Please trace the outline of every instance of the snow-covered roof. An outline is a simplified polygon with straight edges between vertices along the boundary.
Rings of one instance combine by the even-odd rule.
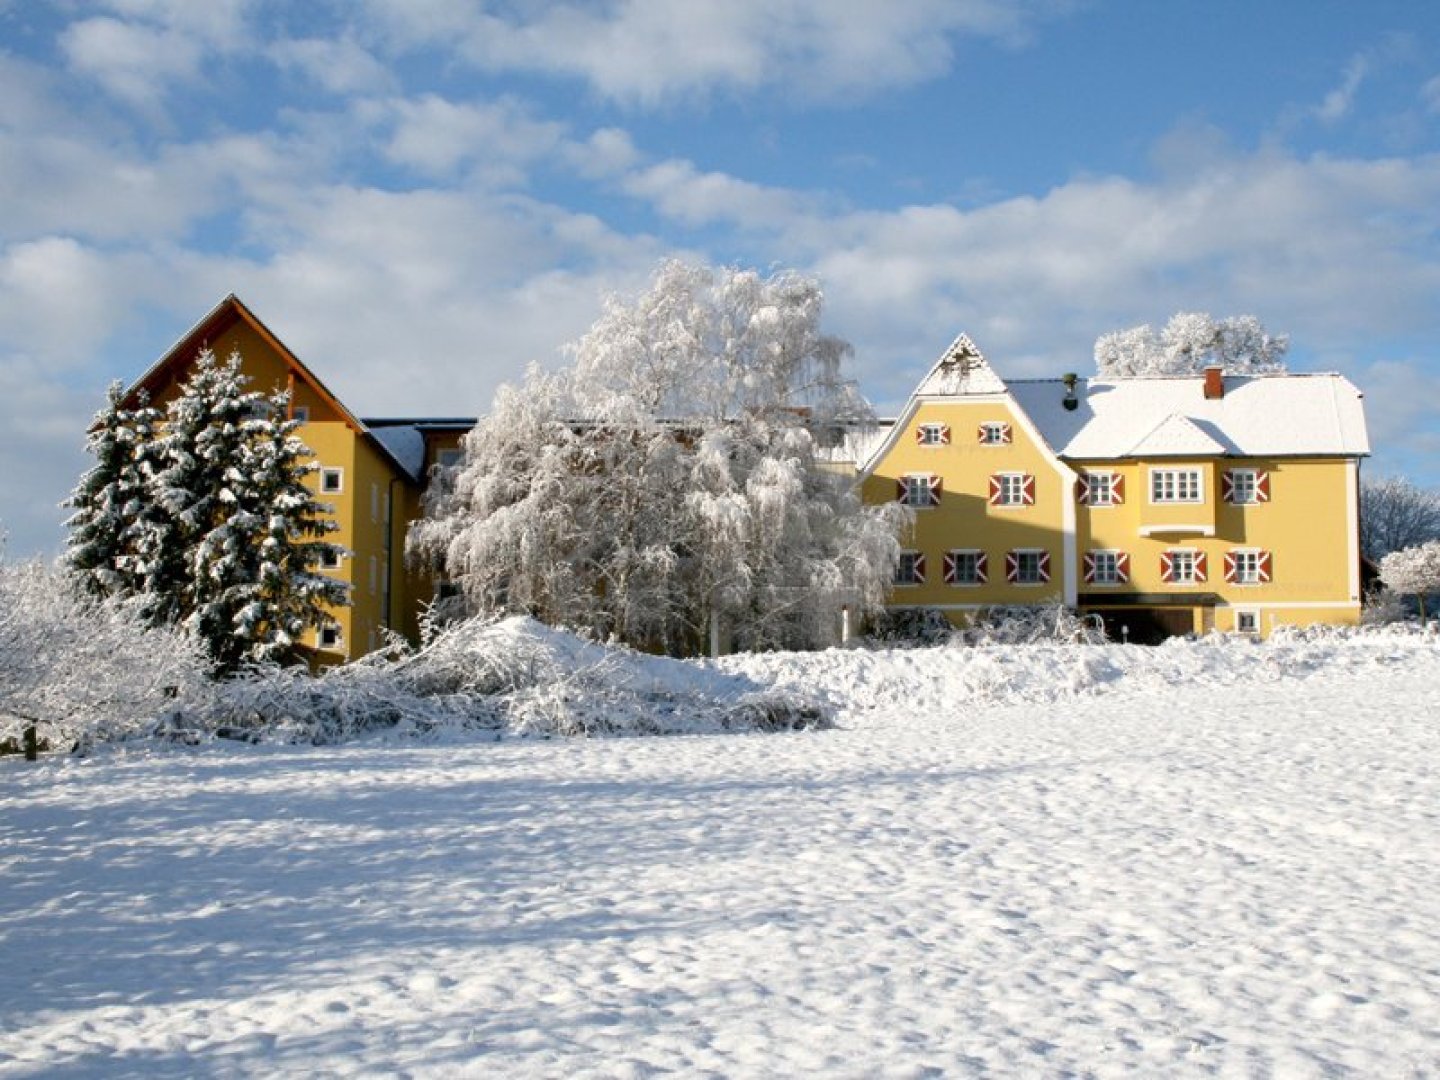
[[[368,431],[372,438],[383,447],[397,465],[405,471],[413,481],[420,481],[424,470],[426,448],[424,436],[416,426],[412,425],[370,426]]]
[[[1005,384],[990,367],[984,356],[969,337],[961,333],[932,368],[915,392],[917,396],[947,396],[1005,393]]]
[[[1060,380],[1015,380],[1007,388],[1055,452],[1066,459],[1097,459],[1148,456],[1197,456],[1220,455],[1269,456],[1366,455],[1370,450],[1360,390],[1339,374],[1226,375],[1223,397],[1206,399],[1203,376],[1090,379],[1076,384],[1077,409],[1065,410],[1066,385]]]

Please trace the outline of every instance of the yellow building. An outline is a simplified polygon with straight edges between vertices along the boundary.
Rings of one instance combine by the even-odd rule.
[[[1358,465],[1369,449],[1360,392],[1339,374],[1224,376],[1217,367],[1192,377],[1003,381],[963,334],[921,381],[901,415],[859,465],[866,502],[900,499],[915,509],[915,522],[892,594],[892,607],[936,607],[956,622],[987,606],[1060,602],[1103,617],[1113,637],[1139,641],[1214,629],[1267,635],[1275,626],[1359,622]]]
[[[338,529],[328,537],[348,554],[322,571],[350,584],[351,605],[332,610],[333,625],[311,632],[306,642],[319,666],[354,658],[381,647],[389,630],[414,639],[421,605],[432,597],[433,583],[425,576],[407,571],[403,556],[407,526],[421,513],[420,500],[430,468],[450,456],[475,420],[360,420],[236,297],[230,294],[175,344],[127,392],[125,401],[133,406],[142,390],[161,409],[177,394],[200,352],[207,347],[222,360],[238,352],[252,389],[267,393],[277,388],[289,390],[293,416],[303,421],[296,433],[313,452],[318,469],[309,479],[320,500],[331,507]]]

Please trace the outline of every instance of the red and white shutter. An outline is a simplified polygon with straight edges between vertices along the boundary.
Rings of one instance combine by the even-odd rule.
[[[916,584],[923,584],[926,576],[925,558],[924,554],[916,554],[913,562],[914,570],[914,579]]]
[[[1038,557],[1038,568],[1039,578],[1041,582],[1046,583],[1050,582],[1051,578],[1050,566],[1051,562],[1050,552],[1046,551],[1041,551]]]
[[[999,426],[1000,438],[1000,442],[1006,444],[1011,444],[1013,441],[1012,425],[1008,423],[1001,423]]]
[[[946,424],[939,425],[940,439],[940,444],[948,446],[951,442],[951,430],[950,425]]]
[[[976,555],[975,570],[976,581],[981,584],[988,584],[988,572],[987,555],[983,552]]]
[[[989,478],[989,498],[988,500],[990,505],[999,505],[1003,496],[1003,491],[1004,487],[1002,477],[997,474],[992,474]]]
[[[908,502],[908,486],[905,477],[899,477],[896,481],[896,497],[899,502],[904,503]]]
[[[1116,578],[1119,583],[1128,583],[1130,580],[1130,555],[1126,552],[1118,552],[1116,555],[1115,568]]]
[[[1194,569],[1194,580],[1198,583],[1206,582],[1208,578],[1208,560],[1205,552],[1195,552],[1193,563]]]
[[[931,475],[926,478],[928,490],[928,506],[938,506],[942,492],[942,477],[938,475]]]
[[[1125,488],[1124,481],[1124,475],[1118,472],[1111,472],[1111,500],[1113,504],[1119,505],[1124,503],[1124,492]]]
[[[1169,583],[1173,583],[1175,579],[1174,564],[1173,555],[1167,551],[1160,554],[1160,560],[1161,578],[1163,582]]]
[[[1005,573],[1007,582],[1013,584],[1017,582],[1019,575],[1019,556],[1016,551],[1007,552]]]
[[[1236,552],[1232,550],[1224,552],[1223,561],[1223,574],[1225,582],[1232,584],[1236,583],[1238,576],[1238,557]]]
[[[1035,505],[1035,476],[1030,474],[1024,474],[1022,478],[1021,491],[1021,500],[1023,505],[1030,506]]]
[[[943,556],[942,569],[944,583],[948,585],[953,585],[957,584],[957,558],[955,553],[948,552]]]
[[[1085,583],[1090,584],[1094,583],[1096,575],[1096,556],[1090,552],[1083,555],[1083,578]]]
[[[1235,482],[1233,470],[1225,470],[1222,474],[1222,500],[1228,504],[1235,504]]]
[[[915,429],[915,441],[917,445],[924,445],[927,441],[926,425],[918,425]]]
[[[1077,478],[1075,485],[1077,503],[1081,505],[1089,505],[1091,496],[1091,491],[1089,474],[1081,473]]]
[[[1266,550],[1258,552],[1257,578],[1260,583],[1270,583],[1273,578],[1273,553]]]
[[[1255,501],[1259,503],[1269,503],[1271,496],[1269,476],[1268,471],[1256,471],[1255,477],[1254,490]]]

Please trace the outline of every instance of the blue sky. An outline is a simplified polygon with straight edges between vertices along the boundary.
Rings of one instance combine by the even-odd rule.
[[[234,290],[361,415],[476,414],[532,361],[549,363],[594,320],[605,292],[634,292],[664,256],[811,272],[827,291],[826,327],[855,344],[853,374],[881,411],[895,408],[957,332],[969,332],[1003,376],[1089,372],[1096,335],[1190,310],[1251,315],[1292,338],[1291,369],[1344,371],[1365,391],[1376,456],[1365,468],[1440,486],[1440,4],[1427,2],[1153,3],[1136,0],[640,0],[562,4],[507,0],[208,0],[0,0],[0,521],[12,556],[59,550],[60,501],[86,466],[82,432],[111,379],[132,380],[224,295]]]

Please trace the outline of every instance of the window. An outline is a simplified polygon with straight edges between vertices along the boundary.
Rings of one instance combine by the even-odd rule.
[[[925,560],[923,554],[915,551],[906,551],[901,553],[895,576],[895,585],[900,586],[914,586],[923,584],[925,579]]]
[[[990,492],[989,501],[991,505],[1002,507],[1019,507],[1035,505],[1035,479],[1033,475],[1022,473],[1000,473],[990,476]]]
[[[1224,498],[1227,503],[1239,505],[1251,505],[1268,502],[1270,498],[1269,478],[1268,471],[1246,468],[1227,470],[1223,475],[1222,485]]]
[[[342,642],[342,636],[339,624],[327,623],[320,628],[318,635],[318,641],[320,649],[333,650],[341,649]]]
[[[341,554],[339,549],[334,547],[325,547],[321,552],[319,565],[321,569],[328,570],[332,570],[339,569],[341,565]]]
[[[1161,577],[1167,583],[1184,585],[1202,583],[1207,579],[1206,557],[1205,553],[1190,549],[1170,549],[1161,554]]]
[[[1260,617],[1257,609],[1235,609],[1235,632],[1250,634],[1258,634],[1260,630]]]
[[[1203,501],[1201,491],[1201,470],[1190,468],[1151,469],[1151,503],[1198,503]]]
[[[458,448],[447,448],[439,450],[436,457],[437,464],[442,467],[451,467],[459,465],[463,458],[463,449]]]
[[[1086,583],[1097,585],[1116,585],[1129,583],[1129,556],[1127,552],[1111,550],[1096,550],[1084,554],[1084,579]]]
[[[984,422],[979,425],[977,435],[979,444],[993,446],[1010,444],[1013,440],[1012,429],[1010,423],[998,422]]]
[[[325,467],[320,470],[320,492],[325,493],[338,493],[343,491],[343,468]]]
[[[1081,474],[1077,480],[1078,500],[1082,504],[1100,507],[1119,505],[1124,502],[1124,476],[1116,472],[1087,472]]]
[[[977,550],[953,550],[946,553],[943,566],[944,580],[947,585],[960,586],[985,584],[988,580],[985,552]]]
[[[919,446],[938,447],[950,445],[950,426],[942,423],[926,423],[918,426],[916,430],[916,441]]]
[[[1036,549],[1020,549],[1007,552],[1006,571],[1007,581],[1012,584],[1023,585],[1043,584],[1050,581],[1049,565],[1050,557],[1047,551]]]
[[[1225,554],[1225,575],[1226,581],[1233,584],[1250,585],[1267,584],[1272,580],[1273,558],[1270,552],[1257,549],[1233,549]]]
[[[941,478],[933,474],[912,474],[901,477],[897,482],[897,493],[900,502],[911,507],[933,507],[939,505],[941,492]]]
[[[310,412],[308,406],[293,406],[291,412],[291,418],[299,423],[304,424],[309,422]]]

